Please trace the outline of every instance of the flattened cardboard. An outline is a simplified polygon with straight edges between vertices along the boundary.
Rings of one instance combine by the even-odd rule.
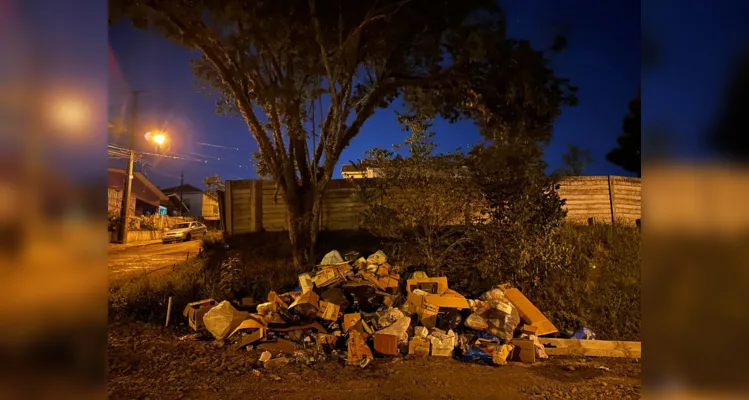
[[[406,301],[408,310],[411,313],[418,313],[421,308],[425,297],[409,291]]]
[[[538,327],[534,325],[524,324],[521,329],[521,332],[530,335],[537,335]]]
[[[319,306],[318,317],[330,321],[337,321],[340,311],[340,307],[339,305],[324,301],[320,301]]]
[[[282,299],[280,297],[275,291],[271,291],[268,296],[268,302],[272,303],[272,310],[275,311],[279,308],[287,309],[289,308],[285,301]]]
[[[312,291],[314,285],[311,277],[309,273],[305,273],[298,276],[299,281],[302,292],[302,293],[306,293],[310,291]]]
[[[430,352],[430,341],[423,337],[415,337],[410,340],[409,345],[409,349],[408,354],[412,355],[418,358],[425,358],[429,356]]]
[[[348,332],[352,329],[363,333],[362,319],[360,313],[352,313],[350,314],[344,314],[344,318],[342,326],[344,333]]]
[[[411,292],[415,289],[420,288],[432,294],[437,294],[441,295],[445,293],[448,289],[448,283],[446,277],[438,277],[434,278],[407,279],[407,292]],[[433,287],[436,289],[430,290],[426,290],[425,287],[430,289]]]
[[[376,353],[384,355],[399,355],[398,346],[398,337],[394,335],[381,333],[375,333],[374,338],[374,349]]]
[[[320,333],[327,333],[327,330],[321,325],[317,322],[313,322],[308,324],[295,326],[277,327],[270,327],[267,329],[274,331],[281,332],[285,332],[297,330],[315,329]]]
[[[366,343],[362,334],[356,331],[352,331],[349,336],[347,358],[347,365],[355,365],[366,366],[367,363],[373,359],[372,351]]]
[[[255,316],[251,315],[251,316],[240,323],[227,337],[231,337],[241,330],[252,329],[259,329],[263,328],[267,325],[263,319],[257,317],[260,316]]]
[[[424,297],[424,302],[437,306],[441,308],[451,308],[462,309],[469,308],[470,306],[467,300],[463,296],[447,295],[436,295],[430,294],[425,296]]]
[[[314,315],[316,315],[319,307],[319,298],[317,294],[313,290],[303,294],[288,307],[291,311],[298,307],[311,308],[315,309]]]
[[[341,278],[337,270],[333,268],[325,268],[317,273],[313,279],[313,282],[316,287],[321,288],[329,286],[339,281]]]
[[[272,342],[268,342],[262,343],[255,347],[259,350],[266,350],[272,353],[280,353],[290,354],[297,350],[297,346],[296,343],[285,339],[279,338]]]
[[[550,334],[557,333],[558,331],[556,327],[516,288],[506,290],[505,294],[506,298],[510,301],[517,310],[523,322],[538,327],[536,335],[540,336]]]

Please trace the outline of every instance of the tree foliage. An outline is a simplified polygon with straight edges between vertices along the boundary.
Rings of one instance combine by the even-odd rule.
[[[568,146],[568,152],[562,155],[562,165],[558,172],[562,175],[571,176],[581,176],[585,170],[586,166],[593,162],[593,158],[589,149],[583,149],[570,143]]]
[[[626,171],[634,173],[639,177],[641,176],[641,102],[639,92],[638,97],[629,102],[629,113],[624,117],[622,125],[622,132],[617,139],[618,146],[606,154],[606,159],[610,162],[621,167]]]
[[[358,180],[365,203],[369,205],[364,215],[364,225],[380,237],[401,242],[419,255],[418,259],[423,262],[430,273],[439,274],[440,268],[459,245],[465,241],[459,233],[464,231],[476,196],[472,190],[470,180],[466,173],[466,156],[459,151],[435,154],[438,144],[433,140],[434,132],[429,131],[431,124],[422,116],[410,116],[398,115],[403,130],[410,133],[405,142],[393,146],[393,151],[380,148],[370,149],[362,163],[375,170],[376,178]],[[397,154],[404,149],[406,154]]]
[[[243,1],[239,0],[110,0],[110,24],[124,17],[140,28],[156,30],[169,39],[199,53],[192,66],[197,79],[208,89],[218,94],[218,111],[242,116],[258,145],[258,167],[276,182],[289,212],[289,232],[297,264],[309,261],[316,236],[322,195],[342,152],[377,108],[384,108],[401,96],[410,108],[428,116],[441,115],[452,121],[462,118],[474,118],[485,134],[499,141],[522,137],[534,142],[549,141],[552,123],[562,105],[575,103],[574,88],[553,73],[543,52],[534,50],[528,42],[507,37],[505,13],[493,0],[437,2],[422,0],[366,0],[351,2],[336,0]]]
[[[749,159],[749,140],[747,140],[747,134],[749,127],[745,113],[749,106],[749,48],[746,48],[742,55],[736,60],[733,71],[729,76],[723,96],[722,106],[710,137],[711,147],[730,160],[745,162]]]
[[[214,174],[205,177],[203,182],[206,187],[208,192],[215,197],[217,197],[219,191],[224,191],[225,189],[224,181],[222,179],[218,174]]]

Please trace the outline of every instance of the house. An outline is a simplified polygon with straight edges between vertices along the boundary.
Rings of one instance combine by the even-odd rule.
[[[160,213],[160,209],[163,203],[168,203],[168,197],[156,186],[140,172],[134,172],[131,192],[130,205],[129,205],[132,215],[147,215]],[[108,168],[108,212],[120,212],[125,184],[126,174],[125,170],[113,168]]]
[[[189,211],[182,214],[188,216],[196,217],[204,221],[219,221],[219,212],[218,199],[211,194],[194,186],[187,184],[162,190],[169,196],[173,196],[181,200],[184,205]]]
[[[344,164],[341,169],[342,177],[345,179],[351,178],[351,179],[374,178],[378,176],[378,171],[376,168],[372,168],[365,165],[358,166],[351,164]]]

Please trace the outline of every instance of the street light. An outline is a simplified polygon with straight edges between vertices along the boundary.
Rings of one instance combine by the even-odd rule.
[[[163,144],[165,142],[166,138],[164,134],[162,133],[158,133],[153,136],[152,140],[159,145]]]

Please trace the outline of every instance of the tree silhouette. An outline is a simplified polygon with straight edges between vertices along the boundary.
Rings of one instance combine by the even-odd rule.
[[[720,152],[722,156],[726,157],[731,160],[742,161],[749,161],[749,120],[746,116],[746,112],[749,111],[749,48],[737,60],[733,74],[729,78],[728,85],[724,95],[723,105],[709,140],[712,148]]]
[[[610,162],[621,167],[626,171],[634,173],[639,177],[641,176],[641,106],[640,93],[638,93],[638,97],[629,102],[629,113],[624,117],[622,125],[622,132],[617,139],[618,146],[606,154],[606,159]]]
[[[258,146],[257,161],[261,174],[273,178],[287,210],[287,225],[295,266],[312,264],[324,190],[342,153],[377,109],[387,107],[397,98],[403,99],[408,107],[431,117],[438,114],[451,121],[469,117],[494,138],[503,141],[519,137],[533,143],[549,141],[553,121],[560,114],[560,106],[574,102],[573,88],[554,74],[544,53],[531,47],[530,42],[507,37],[507,14],[492,0],[435,1],[425,0],[289,0],[283,1],[109,0],[110,25],[127,18],[138,28],[156,30],[164,37],[200,55],[193,63],[193,72],[206,89],[218,94],[217,111],[242,117]]]
[[[563,175],[574,176],[578,176],[582,175],[587,165],[594,162],[589,149],[583,149],[570,143],[568,146],[568,152],[562,155],[562,166],[559,172]]]

